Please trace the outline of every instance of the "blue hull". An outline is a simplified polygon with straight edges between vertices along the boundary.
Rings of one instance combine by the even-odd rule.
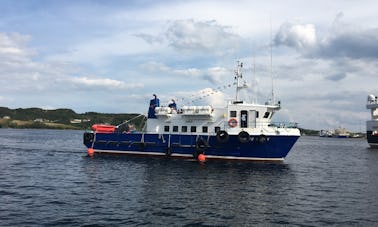
[[[249,141],[242,141],[235,135],[230,135],[227,141],[219,141],[216,136],[195,135],[143,134],[138,133],[134,134],[110,133],[84,133],[84,143],[87,148],[93,148],[95,153],[127,154],[136,155],[150,155],[189,158],[196,158],[201,153],[205,154],[207,159],[224,159],[247,160],[261,160],[282,161],[286,156],[299,137],[300,136],[285,136],[281,135],[267,136],[250,136]]]

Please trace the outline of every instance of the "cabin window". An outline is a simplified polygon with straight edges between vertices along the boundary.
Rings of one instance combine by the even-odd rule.
[[[169,132],[169,126],[164,126],[164,132]]]
[[[268,118],[270,114],[270,112],[265,112],[264,117],[264,118]]]
[[[173,126],[173,132],[178,132],[178,126]]]
[[[208,131],[208,127],[207,126],[203,126],[202,128],[202,132],[205,133],[209,132]]]
[[[181,128],[181,132],[187,132],[187,126],[182,126]]]
[[[236,117],[237,116],[237,112],[235,111],[230,111],[230,117]]]
[[[196,132],[196,126],[191,126],[191,132]]]
[[[216,133],[220,131],[220,127],[215,127],[214,130],[215,134]]]
[[[259,118],[259,111],[256,111],[256,118]]]

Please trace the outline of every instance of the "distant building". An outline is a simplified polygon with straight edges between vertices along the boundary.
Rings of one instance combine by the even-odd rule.
[[[80,119],[74,119],[69,122],[72,124],[78,124],[82,122],[82,120]]]
[[[71,122],[69,123],[73,124],[77,124],[85,122],[90,122],[90,120],[88,119],[74,119],[69,121]]]

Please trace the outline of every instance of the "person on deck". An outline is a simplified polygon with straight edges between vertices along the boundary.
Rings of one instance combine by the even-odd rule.
[[[148,118],[156,118],[155,111],[155,107],[159,107],[160,106],[160,102],[156,95],[157,94],[153,94],[154,97],[155,98],[150,100],[150,104],[148,112]]]
[[[159,99],[158,99],[156,94],[153,94],[154,98],[153,100],[155,101],[153,102],[154,104],[153,108],[158,107],[160,106],[160,102]]]
[[[171,101],[168,106],[169,107],[173,110],[177,111],[177,106],[174,100],[175,99],[171,99]]]

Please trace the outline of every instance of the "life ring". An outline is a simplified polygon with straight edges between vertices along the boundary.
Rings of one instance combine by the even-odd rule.
[[[238,122],[236,118],[230,118],[228,122],[228,125],[233,128],[234,127],[236,127],[238,123]]]
[[[238,139],[240,143],[246,143],[250,140],[250,136],[248,132],[244,131],[241,131],[238,135]]]
[[[229,138],[229,136],[227,132],[223,130],[219,131],[218,131],[216,135],[217,141],[221,143],[225,143],[228,142]]]
[[[267,142],[267,137],[265,135],[261,134],[258,138],[258,142],[262,144]]]
[[[84,136],[83,140],[84,138],[84,143],[92,143],[94,138],[94,134],[92,133],[90,133],[86,132],[85,134],[84,132]]]

